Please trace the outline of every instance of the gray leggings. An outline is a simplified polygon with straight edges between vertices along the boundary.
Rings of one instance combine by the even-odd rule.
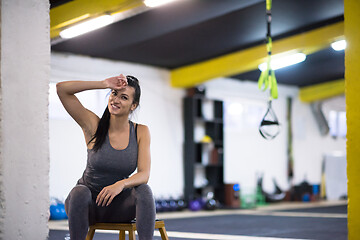
[[[140,240],[152,240],[154,231],[155,219],[155,204],[151,189],[146,183],[133,188],[124,189],[120,194],[115,197],[109,206],[105,207],[97,206],[95,202],[97,194],[92,193],[87,186],[79,184],[72,189],[65,201],[65,209],[68,216],[70,236],[71,240],[85,240],[89,225],[93,225],[97,222],[101,222],[128,223],[136,217],[136,223],[139,239]]]

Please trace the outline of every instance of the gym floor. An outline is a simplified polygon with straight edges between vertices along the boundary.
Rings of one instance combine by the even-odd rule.
[[[164,220],[169,239],[180,240],[196,239],[211,240],[284,240],[306,239],[327,240],[347,240],[347,201],[341,201],[329,202],[325,201],[323,202],[299,203],[287,203],[271,204],[250,210],[243,209],[206,211],[192,212],[188,211],[178,212],[158,213],[156,218]],[[49,240],[63,240],[68,231],[67,221],[49,221]],[[96,231],[94,240],[111,240],[118,239],[118,232],[112,231]],[[155,231],[155,235],[154,239],[161,240],[159,231]]]

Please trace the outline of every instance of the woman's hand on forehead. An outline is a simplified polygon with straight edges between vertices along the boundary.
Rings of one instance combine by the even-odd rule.
[[[121,74],[117,77],[121,80],[123,80],[127,82],[127,79],[125,75]]]
[[[105,83],[107,88],[110,88],[114,90],[119,90],[124,88],[128,85],[126,77],[122,74],[118,75],[120,76],[111,77],[104,80],[104,84]]]

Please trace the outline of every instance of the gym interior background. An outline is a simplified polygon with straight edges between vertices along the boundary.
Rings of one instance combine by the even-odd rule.
[[[67,40],[53,40],[52,49],[51,79],[49,112],[50,124],[50,196],[64,197],[75,183],[85,166],[86,154],[82,131],[63,109],[55,92],[55,83],[64,79],[98,80],[116,74],[120,71],[137,76],[141,81],[143,92],[141,107],[132,118],[149,126],[152,133],[152,169],[150,182],[156,197],[179,197],[183,194],[184,184],[184,168],[183,164],[184,134],[183,99],[186,95],[185,89],[171,86],[172,72],[179,71],[189,65],[224,55],[234,49],[238,52],[245,45],[263,44],[266,33],[266,25],[264,9],[264,1],[226,1],[222,4],[217,1],[175,1],[159,8],[155,8],[79,37]],[[322,162],[325,156],[335,154],[345,156],[345,141],[346,125],[343,118],[332,127],[332,132],[344,127],[344,133],[338,133],[322,135],[316,118],[311,109],[311,103],[301,101],[298,96],[301,89],[311,86],[344,79],[344,51],[338,53],[328,45],[320,52],[309,54],[307,61],[313,61],[320,66],[312,66],[316,75],[320,71],[330,75],[327,79],[318,78],[307,71],[303,76],[294,66],[277,73],[280,84],[279,99],[273,101],[273,107],[281,125],[281,133],[272,141],[264,140],[258,132],[258,127],[267,107],[268,92],[262,92],[258,90],[256,82],[261,72],[254,67],[255,77],[250,76],[251,81],[239,74],[214,79],[201,84],[205,89],[207,98],[224,100],[224,183],[240,183],[242,190],[254,188],[256,184],[256,174],[264,174],[264,187],[272,192],[274,176],[282,189],[290,189],[287,174],[288,153],[287,98],[293,98],[292,118],[294,171],[293,184],[297,185],[306,180],[312,184],[320,184]],[[272,31],[274,38],[292,32],[292,36],[303,33],[328,27],[343,23],[343,1],[331,1],[327,3],[329,9],[320,14],[319,10],[324,8],[321,3],[296,3],[290,4],[285,1],[274,1]],[[94,92],[82,94],[83,100],[87,107],[96,110],[100,116],[106,104],[106,93]],[[336,98],[324,101],[325,113],[328,119],[334,110],[340,117],[345,115],[345,99],[343,94]],[[293,22],[285,26],[279,25],[287,18],[281,9],[286,7],[293,10],[297,8],[297,15],[292,16]],[[75,4],[71,1],[55,7],[51,11],[66,11]],[[179,12],[188,12],[187,23],[177,26],[185,16]],[[237,59],[240,65],[248,59]],[[67,177],[61,181],[57,181],[66,173]],[[68,139],[68,132],[73,133],[72,137]],[[262,53],[266,55],[266,48],[262,48]],[[198,76],[189,75],[184,77],[190,78]],[[190,34],[197,30],[198,34]],[[329,57],[329,63],[324,62]],[[317,79],[312,82],[309,78]],[[196,70],[191,73],[197,75]],[[146,20],[148,25],[144,26]]]
[[[150,184],[157,199],[183,199],[186,179],[185,146],[184,98],[191,94],[190,88],[205,92],[206,99],[223,101],[223,133],[222,142],[223,184],[239,184],[240,194],[249,195],[256,192],[258,177],[263,176],[263,191],[270,193],[275,192],[274,178],[280,189],[289,194],[293,188],[305,182],[320,187],[325,173],[327,194],[327,203],[333,200],[346,199],[351,191],[354,195],[354,209],[358,209],[357,193],[346,186],[352,175],[345,176],[346,162],[355,165],[356,151],[348,152],[358,141],[356,137],[347,142],[351,128],[355,137],[357,132],[355,102],[357,98],[355,90],[360,85],[353,83],[355,87],[345,88],[351,79],[358,80],[355,70],[345,74],[345,51],[334,51],[330,46],[333,41],[356,39],[352,34],[356,20],[352,11],[360,10],[359,2],[348,0],[344,22],[344,2],[340,0],[322,1],[295,1],[273,0],[272,12],[273,54],[296,51],[306,52],[307,59],[302,63],[276,71],[280,97],[271,103],[280,123],[280,134],[272,140],[265,140],[259,133],[259,126],[268,106],[269,93],[258,90],[257,82],[260,72],[257,67],[266,57],[265,37],[266,33],[265,0],[236,1],[198,0],[178,0],[160,7],[147,8],[141,0],[114,0],[86,3],[80,0],[50,1],[50,39],[51,49],[48,117],[49,129],[49,196],[63,200],[81,175],[86,166],[86,148],[81,129],[65,112],[56,94],[55,83],[65,80],[98,80],[121,73],[135,75],[140,81],[142,92],[140,107],[131,118],[135,121],[148,125],[152,134],[152,164]],[[76,23],[105,14],[113,14],[116,21],[110,25],[71,39],[60,38],[60,31]],[[79,94],[79,98],[86,107],[101,115],[106,105],[107,91],[93,91]],[[341,217],[341,226],[348,221],[349,232],[341,232],[339,239],[356,239],[356,214],[351,218],[349,207],[348,218]],[[241,235],[315,239],[326,239],[327,235],[307,236],[271,235],[266,232],[258,233],[239,233],[239,240]],[[194,184],[201,187],[208,174],[198,168],[194,173]],[[200,127],[194,129],[195,141],[200,141],[205,133]],[[216,230],[213,236],[186,237],[192,239],[218,239]],[[2,11],[13,6],[9,1],[2,1]],[[354,41],[351,46],[354,55],[360,49]],[[353,19],[346,32],[346,15]],[[292,161],[292,177],[289,176],[290,157]],[[217,215],[216,211],[206,213],[208,217]],[[217,221],[230,221],[232,216]],[[314,200],[301,197],[297,201]],[[355,112],[350,119],[348,114],[351,110]],[[347,64],[349,71],[356,67]],[[324,167],[326,162],[334,169]],[[291,111],[289,111],[289,99],[291,99]],[[339,206],[347,205],[345,200]],[[358,178],[353,178],[354,185]],[[346,100],[351,95],[351,101]]]

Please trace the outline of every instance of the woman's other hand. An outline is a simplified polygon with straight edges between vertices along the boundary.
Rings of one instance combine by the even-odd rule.
[[[98,195],[96,200],[96,204],[99,206],[108,206],[113,201],[114,197],[121,193],[124,188],[124,184],[120,181],[113,184],[103,188],[99,194]]]
[[[111,77],[104,80],[103,80],[107,88],[109,88],[115,90],[119,90],[126,87],[128,84],[126,76],[125,76],[122,74],[118,75],[120,76]]]

